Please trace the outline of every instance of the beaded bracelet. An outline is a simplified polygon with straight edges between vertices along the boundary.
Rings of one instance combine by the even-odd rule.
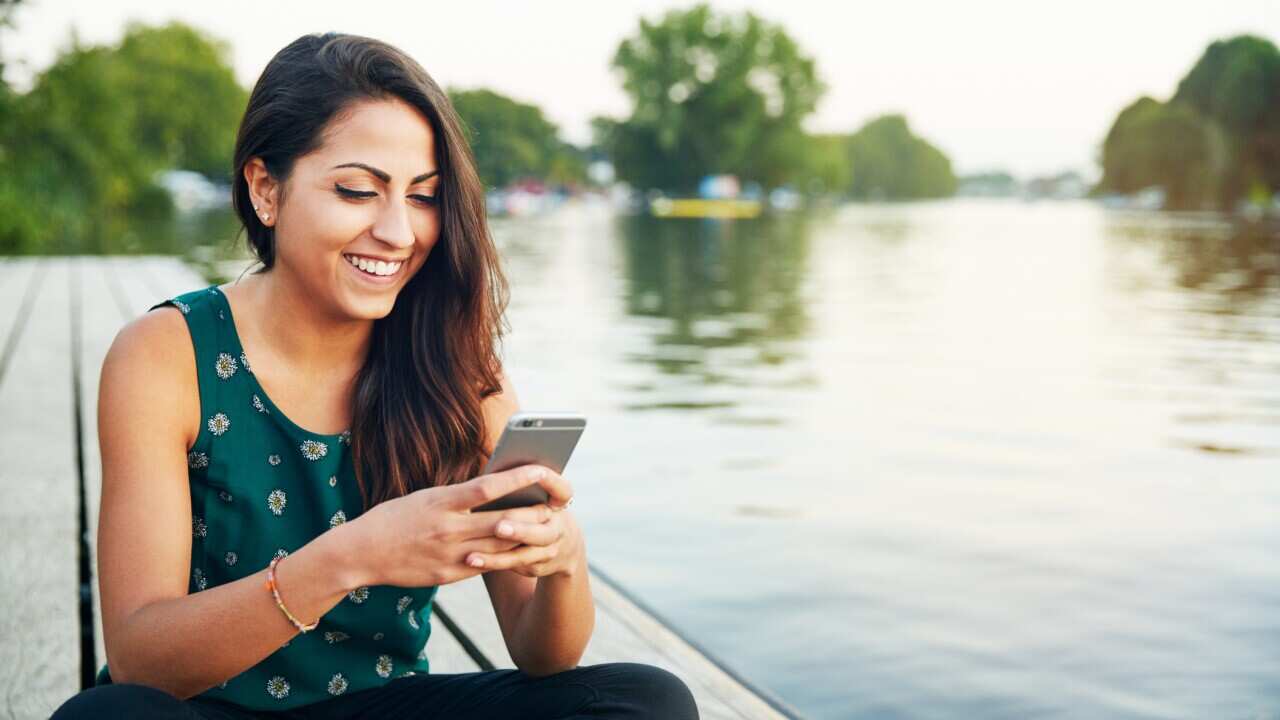
[[[277,564],[282,558],[282,556],[277,556],[272,559],[267,570],[266,588],[270,590],[277,605],[286,616],[301,633],[305,633],[315,629],[318,625],[318,620],[309,624],[305,624],[299,621],[286,607],[281,598],[275,582],[275,569]]]

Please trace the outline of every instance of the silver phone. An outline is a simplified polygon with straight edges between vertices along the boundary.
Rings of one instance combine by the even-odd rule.
[[[516,412],[508,421],[494,451],[481,474],[489,474],[528,464],[542,465],[562,474],[586,424],[586,418],[582,414],[570,412]],[[526,506],[549,502],[549,495],[541,485],[535,483],[472,509],[472,513]]]

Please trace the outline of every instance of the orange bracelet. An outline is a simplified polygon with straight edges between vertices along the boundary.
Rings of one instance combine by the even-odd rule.
[[[267,579],[265,585],[267,589],[271,591],[273,597],[278,607],[300,632],[305,633],[315,629],[318,625],[318,620],[309,624],[305,624],[299,621],[286,607],[281,598],[275,582],[275,568],[277,564],[282,558],[282,556],[277,556],[272,559],[267,570]]]

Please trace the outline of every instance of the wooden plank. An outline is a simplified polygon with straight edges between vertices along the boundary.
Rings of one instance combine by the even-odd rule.
[[[596,605],[596,625],[581,662],[585,665],[622,661],[645,663],[666,669],[681,678],[691,688],[703,718],[777,718],[784,717],[705,658],[676,635],[635,606],[593,573],[590,581]],[[508,653],[483,581],[479,576],[441,587],[436,601],[461,627],[467,636],[496,667],[515,667]]]
[[[86,256],[79,259],[78,282],[81,289],[79,308],[81,338],[79,363],[82,452],[89,539],[90,567],[93,577],[93,611],[96,661],[99,667],[105,662],[106,654],[102,638],[100,589],[97,584],[97,567],[96,544],[101,495],[102,466],[97,431],[97,409],[100,374],[105,355],[119,330],[131,317],[124,314],[124,309],[112,301],[108,277],[109,260],[99,257]]]
[[[0,601],[5,609],[0,615],[0,665],[9,669],[0,680],[0,701],[5,716],[24,718],[45,717],[80,688],[79,595],[77,524],[78,500],[72,386],[68,260],[60,257],[17,261],[36,264],[34,279],[41,284],[29,316],[18,326],[21,334],[0,386],[0,521],[5,530],[5,542],[0,544]],[[0,287],[0,304],[16,302],[25,288],[22,283],[6,283]]]
[[[481,669],[459,642],[447,629],[433,613],[431,631],[426,648],[432,674],[446,673],[445,674],[474,672]]]
[[[183,262],[181,258],[170,256],[148,256],[141,259],[140,267],[144,275],[144,282],[155,298],[154,303],[180,294],[209,286],[211,282],[205,279],[191,266]]]
[[[638,640],[654,648],[672,663],[697,678],[708,691],[746,718],[773,718],[800,717],[799,712],[774,696],[771,703],[717,664],[702,650],[692,645],[661,620],[629,599],[612,581],[593,568],[592,573],[592,587],[597,606],[610,616],[609,624],[625,628],[630,632],[612,631],[595,634],[583,660],[590,663],[604,662],[606,658],[627,657]]]
[[[7,261],[0,268],[0,376],[2,376],[5,364],[15,352],[13,342],[16,338],[12,331],[20,316],[20,312],[25,304],[30,302],[29,293],[35,289],[33,273],[37,265],[32,259],[7,257]]]

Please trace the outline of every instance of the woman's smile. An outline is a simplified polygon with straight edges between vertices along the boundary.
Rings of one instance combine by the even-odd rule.
[[[381,260],[377,260],[363,256],[350,254],[343,254],[344,264],[350,267],[354,273],[362,278],[367,282],[382,286],[394,284],[398,279],[399,275],[408,260],[388,262]]]

